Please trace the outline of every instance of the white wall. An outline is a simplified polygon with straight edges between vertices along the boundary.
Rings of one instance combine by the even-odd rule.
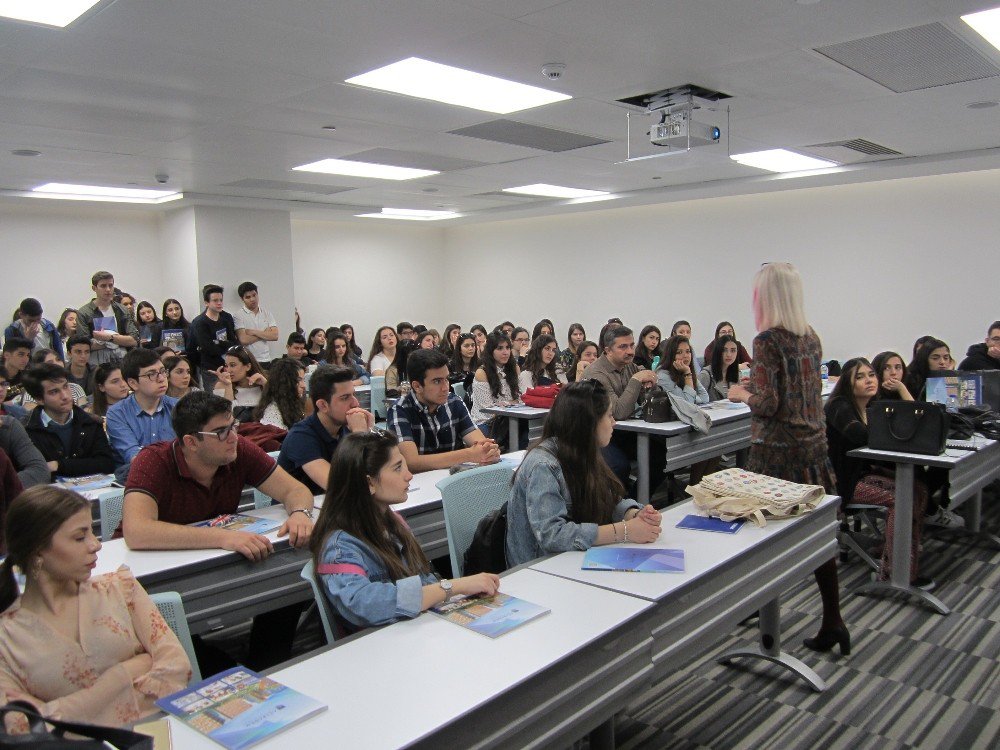
[[[452,293],[444,264],[443,229],[394,222],[331,222],[295,219],[292,223],[292,237],[296,299],[306,334],[311,328],[351,323],[366,357],[378,326],[395,324],[401,320],[443,327],[448,312],[457,308],[449,299]]]
[[[763,261],[791,261],[804,275],[808,316],[822,338],[826,356],[843,359],[858,354],[870,356],[887,347],[907,353],[916,337],[929,332],[946,340],[960,359],[968,344],[984,340],[986,324],[1000,317],[997,289],[997,254],[1000,224],[1000,171],[991,171],[702,200],[451,228],[446,234],[449,306],[462,321],[481,317],[493,323],[508,317],[528,326],[543,316],[553,318],[561,344],[569,323],[579,319],[593,338],[610,315],[616,315],[637,329],[649,321],[666,328],[679,317],[692,321],[696,346],[703,349],[719,320],[731,319],[741,339],[749,344],[754,332],[750,301],[750,280]]]
[[[164,295],[152,302],[161,315],[163,303],[167,297],[179,299],[188,321],[192,320],[201,310],[202,305],[198,275],[198,248],[197,244],[195,207],[189,207],[171,211],[162,215],[159,227],[160,237],[161,276],[164,291]]]

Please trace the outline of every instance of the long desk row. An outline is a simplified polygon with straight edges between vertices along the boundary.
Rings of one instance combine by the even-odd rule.
[[[329,709],[260,747],[318,747],[332,740],[347,747],[385,748],[496,747],[565,747],[584,734],[604,724],[643,691],[759,607],[762,611],[761,650],[749,652],[780,664],[806,678],[813,689],[822,689],[824,683],[802,663],[780,652],[776,602],[781,591],[835,553],[838,498],[829,498],[812,514],[758,528],[748,525],[735,535],[706,534],[673,528],[691,506],[679,506],[666,513],[659,547],[684,547],[687,556],[684,574],[586,573],[580,570],[580,553],[565,553],[504,575],[502,591],[552,609],[551,613],[495,640],[426,614],[342,642],[271,674],[275,679],[328,704]],[[215,748],[211,741],[172,719],[174,736],[184,748]]]

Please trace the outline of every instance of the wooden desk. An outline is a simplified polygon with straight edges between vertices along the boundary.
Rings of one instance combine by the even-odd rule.
[[[328,704],[329,709],[261,744],[259,748],[322,748],[331,745],[347,748],[433,748],[570,746],[573,741],[623,709],[637,694],[651,685],[650,635],[636,640],[621,640],[618,631],[652,606],[650,602],[529,570],[520,570],[503,577],[503,591],[552,609],[551,613],[493,640],[428,613],[334,645],[326,651],[271,674],[274,679]],[[192,750],[217,750],[218,745],[171,718],[175,746]]]
[[[770,522],[763,529],[748,523],[734,535],[676,529],[677,522],[689,513],[698,513],[690,501],[664,511],[662,536],[652,546],[685,550],[685,573],[675,574],[654,574],[581,570],[584,552],[568,552],[533,563],[531,569],[656,602],[657,607],[643,616],[637,638],[649,631],[653,638],[654,682],[664,678],[683,660],[730,631],[734,625],[758,609],[760,613],[759,648],[739,649],[721,657],[723,664],[740,657],[764,658],[793,672],[817,691],[825,689],[824,681],[802,662],[780,651],[779,594],[837,553],[838,497],[827,497],[815,511],[797,518]]]
[[[910,585],[909,561],[911,556],[914,471],[915,465],[942,468],[949,471],[950,495],[954,508],[970,501],[968,531],[999,546],[1000,539],[981,530],[982,489],[1000,475],[1000,445],[997,441],[977,438],[979,449],[975,451],[947,449],[943,455],[935,456],[858,448],[847,453],[851,457],[895,463],[893,564],[890,580],[871,582],[858,588],[855,593],[870,594],[898,592],[921,600],[941,614],[950,614],[950,609],[936,596]]]

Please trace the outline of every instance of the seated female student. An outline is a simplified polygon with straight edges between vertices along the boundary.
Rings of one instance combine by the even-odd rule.
[[[634,363],[641,366],[646,369],[653,369],[653,360],[659,353],[659,348],[661,340],[661,333],[659,328],[654,325],[646,325],[641,329],[639,339],[635,347]]]
[[[353,355],[356,358],[363,363],[363,352],[359,345],[357,344],[353,326],[348,323],[344,323],[339,328],[347,337],[350,351]]]
[[[655,509],[624,497],[624,489],[604,460],[600,450],[610,442],[614,426],[609,393],[598,381],[589,380],[571,384],[562,389],[545,421],[541,440],[530,448],[515,474],[509,501],[505,549],[508,566],[516,566],[548,554],[622,542],[648,543],[656,540],[660,532],[661,516]]]
[[[567,336],[568,346],[559,355],[559,364],[566,373],[570,372],[578,349],[580,345],[586,338],[586,333],[584,327],[579,323],[572,323],[569,327]]]
[[[663,345],[662,350],[663,354],[657,371],[657,384],[666,391],[692,404],[706,404],[710,402],[710,397],[705,387],[695,374],[693,368],[693,354],[689,339],[683,336],[676,335],[670,337]],[[690,476],[689,484],[694,485],[699,483],[704,475],[716,471],[719,465],[719,458],[715,457],[692,464],[689,468]]]
[[[173,298],[169,298],[163,303],[162,310],[161,343],[168,346],[178,353],[186,350],[190,336],[190,323],[186,318],[182,307],[179,301]]]
[[[139,345],[145,348],[154,349],[160,346],[163,323],[158,317],[155,309],[152,304],[144,300],[136,306],[137,321],[139,329]]]
[[[566,374],[558,364],[557,358],[558,348],[556,339],[552,335],[543,334],[533,340],[518,378],[519,388],[521,394],[532,388],[551,385],[559,383],[564,384],[568,382]]]
[[[24,491],[11,503],[6,520],[7,556],[0,568],[0,695],[6,700],[26,700],[50,718],[112,726],[125,726],[156,712],[155,700],[186,687],[192,667],[181,645],[128,567],[90,578],[102,543],[93,534],[90,501],[66,489],[50,485],[39,485]],[[26,574],[24,590],[20,597],[12,568],[16,565]]]
[[[449,379],[451,383],[462,383],[471,404],[471,398],[472,382],[480,364],[476,346],[475,336],[470,333],[459,333],[453,353],[449,361]]]
[[[590,341],[583,341],[580,345],[576,356],[570,368],[567,373],[568,380],[571,382],[581,381],[583,373],[588,366],[598,359],[599,354],[597,343]]]
[[[318,580],[334,610],[339,624],[349,632],[414,617],[456,595],[495,594],[501,585],[498,575],[484,573],[448,581],[439,579],[410,530],[391,506],[406,502],[411,475],[398,448],[396,436],[378,429],[373,432],[350,433],[340,441],[332,460],[326,497],[310,538],[310,546]]]
[[[470,332],[475,336],[479,356],[482,360],[488,334],[484,325],[480,324],[475,324],[470,328]]]
[[[377,330],[368,358],[368,371],[372,376],[384,375],[395,356],[398,340],[395,329],[391,326],[383,326]]]
[[[400,397],[406,395],[411,389],[407,368],[407,361],[410,354],[418,348],[414,341],[403,340],[397,345],[394,359],[385,372],[385,385],[387,397]]]
[[[436,340],[436,335],[432,330],[428,330],[418,335],[417,340],[417,348],[424,349],[437,349]]]
[[[534,325],[531,338],[533,341],[541,335],[554,336],[554,326],[550,319],[543,318]]]
[[[910,365],[904,382],[909,393],[917,400],[925,400],[926,393],[925,388],[927,378],[933,376],[935,372],[948,371],[954,369],[954,362],[951,356],[949,347],[946,343],[936,338],[930,337],[918,348]]]
[[[894,496],[895,484],[892,470],[861,459],[850,457],[847,452],[868,445],[867,406],[876,397],[879,387],[876,371],[865,358],[854,358],[843,364],[842,373],[825,406],[828,453],[836,475],[837,490],[844,503],[851,502],[883,506],[889,509],[885,524],[886,531],[879,576],[879,580],[888,580],[892,569],[893,525],[895,510]],[[927,501],[927,487],[919,480],[914,480],[912,540],[910,566],[910,580],[913,585],[929,589],[934,586],[931,580],[918,578],[918,555],[922,525]]]
[[[354,385],[366,385],[370,383],[370,376],[363,366],[352,354],[349,348],[349,342],[344,332],[335,330],[330,335],[327,341],[327,346],[325,354],[325,362],[330,364],[343,366],[355,371],[356,377],[353,381]]]
[[[57,326],[57,330],[63,342],[67,342],[68,338],[76,334],[78,325],[77,310],[72,308],[65,308],[61,315]]]
[[[898,353],[890,351],[884,351],[875,356],[872,361],[872,365],[879,383],[879,387],[875,400],[895,400],[914,401],[913,397],[904,383],[907,373],[906,364]]]
[[[306,354],[305,358],[314,363],[318,363],[324,359],[327,343],[326,332],[321,328],[313,328],[307,337]]]
[[[492,417],[482,409],[511,406],[520,402],[519,367],[514,363],[511,340],[505,335],[494,333],[488,336],[481,360],[481,367],[476,371],[472,386],[472,407],[470,414],[473,421],[486,437],[502,438],[502,435],[491,435],[489,430]]]
[[[218,380],[214,393],[232,402],[234,417],[240,421],[250,421],[253,408],[259,404],[267,379],[253,354],[242,346],[234,346],[225,353],[224,358],[225,365],[215,370]]]
[[[728,400],[729,385],[739,383],[739,366],[738,355],[739,345],[735,338],[731,335],[724,334],[717,339],[711,359],[706,361],[707,366],[698,373],[698,380],[707,392],[710,401]]]
[[[268,378],[259,402],[253,412],[253,419],[263,424],[271,425],[287,431],[296,423],[305,417],[306,367],[301,361],[290,358],[283,358],[273,361],[268,372]]]
[[[752,360],[751,356],[735,336],[735,331],[733,325],[727,321],[722,321],[716,326],[715,337],[706,347],[704,353],[704,361],[706,366],[712,361],[714,349],[719,338],[725,335],[732,337],[737,342],[738,350],[738,354],[737,363],[742,363],[751,364]]]
[[[691,324],[686,320],[678,320],[673,325],[671,331],[671,337],[678,336],[686,337],[690,341],[692,333]],[[696,357],[692,354],[692,364],[694,373],[697,374],[701,369]]]
[[[166,395],[179,399],[191,392],[201,390],[192,385],[192,377],[190,365],[185,357],[173,355],[162,358],[163,364],[167,371],[168,387]]]
[[[99,365],[93,373],[94,384],[92,402],[88,410],[94,415],[102,418],[106,417],[108,409],[116,403],[128,397],[130,390],[122,374],[119,363],[110,362]]]
[[[531,338],[529,332],[524,327],[515,327],[510,335],[513,348],[513,355],[518,366],[523,365],[525,357],[530,347]],[[482,347],[480,347],[480,357],[482,360]]]
[[[461,333],[461,326],[455,323],[446,326],[439,348],[450,359],[454,351],[457,344],[458,338]]]

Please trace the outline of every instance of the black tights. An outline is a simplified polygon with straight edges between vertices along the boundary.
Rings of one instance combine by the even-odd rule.
[[[836,556],[821,565],[813,572],[819,589],[823,607],[822,621],[820,631],[826,632],[840,628],[844,626],[840,610],[838,571]]]

